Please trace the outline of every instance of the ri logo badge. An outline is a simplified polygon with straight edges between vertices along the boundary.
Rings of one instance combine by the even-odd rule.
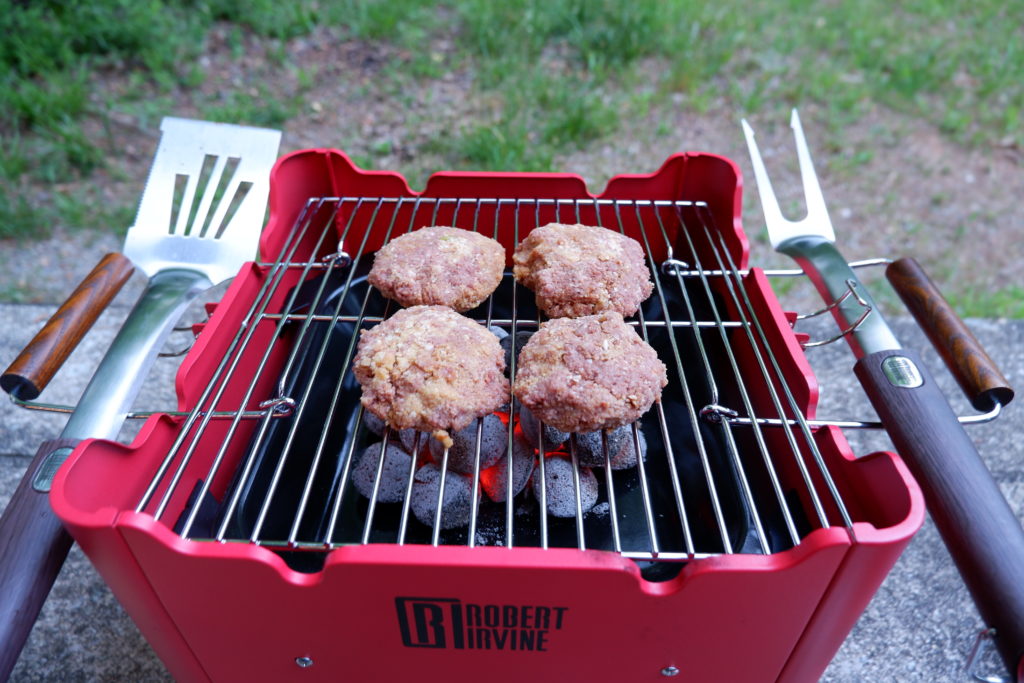
[[[547,652],[550,644],[551,633],[562,629],[566,621],[567,607],[536,605],[479,605],[452,598],[428,598],[396,597],[395,602],[402,642],[405,647],[466,650],[473,649]]]

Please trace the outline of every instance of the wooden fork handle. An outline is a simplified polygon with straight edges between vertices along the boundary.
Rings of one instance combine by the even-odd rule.
[[[916,260],[904,257],[892,263],[886,268],[886,276],[946,364],[975,408],[984,411],[992,409],[995,401],[1004,406],[1012,400],[1014,392],[1008,381],[967,326],[958,316]]]
[[[33,400],[39,395],[110,302],[133,273],[134,267],[128,258],[118,253],[110,253],[104,256],[0,377],[0,388],[21,400]]]

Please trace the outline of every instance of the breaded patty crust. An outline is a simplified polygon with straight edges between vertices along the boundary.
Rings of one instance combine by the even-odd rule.
[[[564,432],[581,433],[612,429],[631,423],[643,415],[660,396],[662,388],[667,384],[667,371],[657,354],[618,313],[610,312],[578,318],[558,318],[542,323],[520,354],[514,389],[515,396],[540,420]]]
[[[394,300],[405,307],[420,305],[443,305],[460,312],[474,308],[487,298],[500,284],[505,264],[505,252],[501,244],[478,233],[452,227],[435,226],[422,228],[393,239],[378,251],[367,280],[386,297]]]
[[[637,241],[612,230],[600,227],[551,223],[533,230],[517,247],[513,255],[513,272],[516,280],[534,292],[539,307],[549,317],[578,317],[610,310],[625,316],[634,314],[642,302],[650,296],[653,286],[641,246]]]
[[[399,311],[374,327],[361,332],[353,371],[362,388],[362,405],[395,429],[414,429],[431,433],[450,446],[451,442],[448,432],[463,429],[475,419],[492,412],[509,399],[509,382],[504,376],[504,354],[495,336],[484,327],[444,306],[417,306]]]

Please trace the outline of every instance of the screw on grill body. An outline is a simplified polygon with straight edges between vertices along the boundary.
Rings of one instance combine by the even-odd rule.
[[[661,669],[661,674],[666,677],[672,677],[677,675],[681,672],[677,667],[673,666],[668,666]]]
[[[312,666],[314,662],[310,657],[304,656],[295,658],[295,663],[301,668],[308,668]]]

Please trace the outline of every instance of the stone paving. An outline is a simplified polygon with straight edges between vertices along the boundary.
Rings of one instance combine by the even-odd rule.
[[[822,678],[832,682],[877,681],[968,681],[964,665],[982,623],[930,519],[910,544]],[[11,678],[15,681],[156,681],[169,679],[165,669],[78,548],[74,547]],[[1019,437],[1024,425],[1020,403],[1011,405],[996,422],[970,428],[972,436],[1018,516],[1024,519],[1024,443]],[[4,401],[0,405],[0,505],[5,505],[40,442],[59,433],[65,418],[24,410]],[[823,389],[819,416],[870,418],[874,416],[850,370],[853,358],[844,345],[835,344],[808,352]],[[40,398],[52,403],[73,403],[127,312],[131,296],[122,293]],[[1024,375],[1024,321],[970,320],[970,325],[1010,380],[1019,386]],[[52,306],[0,304],[0,360],[5,366],[53,310]],[[919,349],[958,410],[970,412],[958,389],[911,319],[894,319],[893,325],[906,345]],[[136,405],[141,410],[173,405],[173,375],[177,361],[159,361]],[[891,447],[885,434],[859,432],[848,435],[857,454]],[[986,673],[998,672],[998,661],[991,655],[981,661]],[[130,439],[136,425],[124,429],[121,439]]]

